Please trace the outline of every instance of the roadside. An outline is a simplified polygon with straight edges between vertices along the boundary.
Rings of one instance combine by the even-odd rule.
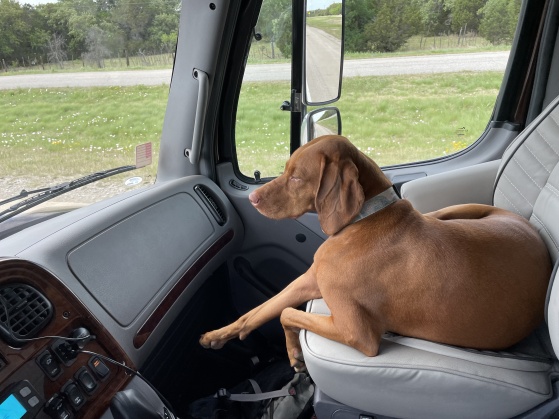
[[[390,57],[349,60],[344,61],[344,77],[375,76],[444,73],[466,71],[504,71],[509,55],[509,51],[490,52]],[[90,72],[12,75],[0,77],[0,90],[38,88],[113,86],[152,85],[169,84],[171,79],[171,69],[145,70]],[[290,79],[290,64],[252,64],[247,66],[245,73],[245,81],[284,81]]]

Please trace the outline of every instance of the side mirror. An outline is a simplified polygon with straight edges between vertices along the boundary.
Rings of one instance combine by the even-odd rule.
[[[322,108],[312,111],[306,115],[302,123],[301,138],[301,145],[303,145],[318,137],[325,135],[340,135],[342,130],[340,111],[335,107],[325,107],[327,108]]]
[[[320,106],[337,101],[340,97],[343,65],[343,50],[344,28],[344,0],[307,0],[305,6],[305,20],[304,31],[305,47],[303,73],[304,94],[303,99],[305,104],[311,106]]]

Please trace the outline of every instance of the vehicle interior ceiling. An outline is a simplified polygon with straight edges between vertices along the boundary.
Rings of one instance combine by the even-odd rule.
[[[201,334],[228,324],[250,309],[274,295],[311,265],[314,252],[326,238],[313,215],[279,223],[256,217],[247,197],[260,183],[241,174],[235,164],[234,126],[244,67],[261,2],[257,0],[232,1],[218,0],[202,12],[182,14],[175,65],[163,130],[157,184],[85,207],[0,239],[0,296],[2,282],[29,282],[53,302],[56,319],[40,333],[67,336],[83,325],[99,337],[86,348],[136,367],[165,396],[181,416],[191,402],[223,388],[229,388],[275,362],[286,363],[284,334],[278,319],[271,322],[241,341],[229,341],[222,350],[206,350],[197,343]],[[430,176],[499,159],[510,141],[559,94],[559,0],[527,1],[493,117],[481,139],[471,148],[457,155],[424,163],[385,167],[385,172],[397,185],[420,176]],[[91,356],[79,355],[76,363],[69,362],[60,374],[47,379],[37,360],[46,351],[56,352],[56,342],[25,344],[23,351],[6,344],[0,345],[0,364],[6,361],[8,368],[0,367],[1,390],[25,378],[42,391],[45,400],[61,390],[83,368],[91,368]],[[193,69],[204,69],[211,77],[199,162],[186,163],[184,149],[194,146],[184,139],[192,137],[196,115],[184,115],[197,107],[199,82],[192,77]],[[88,417],[100,417],[113,395],[132,381],[120,367],[108,365],[114,379],[102,382],[102,388],[88,397]],[[183,0],[183,10],[199,10],[199,0]],[[121,304],[133,296],[134,304]],[[291,149],[297,146],[292,138]]]

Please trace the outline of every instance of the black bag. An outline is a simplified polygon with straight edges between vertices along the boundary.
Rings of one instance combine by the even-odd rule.
[[[198,400],[190,405],[187,412],[189,418],[200,419],[303,419],[312,417],[312,397],[314,390],[314,386],[308,375],[300,373],[295,374],[287,362],[274,362],[257,373],[252,379],[244,381],[229,390],[221,389],[215,394]],[[251,401],[255,398],[261,398],[261,400]]]

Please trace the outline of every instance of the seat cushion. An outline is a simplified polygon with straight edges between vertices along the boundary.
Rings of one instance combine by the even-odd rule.
[[[344,404],[364,411],[386,416],[404,418],[509,418],[526,411],[550,398],[552,391],[550,376],[554,368],[554,362],[550,360],[544,347],[538,350],[538,345],[530,344],[530,353],[489,352],[469,350],[396,335],[386,335],[382,341],[379,354],[375,357],[368,357],[353,348],[324,338],[302,329],[300,338],[306,364],[310,374],[319,388],[330,397]],[[323,300],[312,300],[307,307],[307,312],[328,315],[330,311]]]

